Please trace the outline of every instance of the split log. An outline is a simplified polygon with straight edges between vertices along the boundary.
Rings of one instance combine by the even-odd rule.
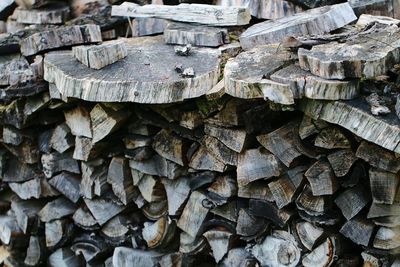
[[[161,34],[163,33],[165,29],[167,24],[167,20],[154,18],[148,18],[150,17],[146,18],[135,18],[135,19],[131,21],[130,28],[132,37],[151,36],[149,35]]]
[[[50,255],[48,259],[48,266],[51,267],[77,267],[82,266],[83,262],[83,260],[73,252],[70,248],[65,247],[57,250]]]
[[[174,235],[176,232],[176,226],[175,222],[169,218],[163,217],[153,223],[146,222],[142,231],[143,238],[146,241],[149,248],[165,248],[169,246],[172,241],[173,243]]]
[[[353,165],[357,159],[356,154],[350,149],[343,149],[332,153],[327,156],[327,158],[334,172],[337,177],[342,177],[348,174],[348,173]]]
[[[359,16],[362,14],[369,14],[376,15],[393,17],[394,13],[393,14],[395,1],[385,0],[372,0],[368,1],[354,0],[348,0],[349,3],[353,9],[355,13]]]
[[[381,217],[391,217],[400,216],[399,208],[400,206],[397,204],[388,205],[390,204],[377,204],[373,202],[371,205],[368,213],[367,216],[368,219],[372,218],[373,219]]]
[[[182,166],[184,165],[186,151],[185,147],[184,140],[175,134],[165,130],[161,130],[155,137],[154,135],[152,146],[155,151],[161,156]]]
[[[76,208],[75,204],[64,197],[60,197],[48,203],[40,210],[38,214],[42,222],[50,222],[54,220],[63,218],[67,216],[71,215],[75,212]]]
[[[255,216],[265,218],[271,221],[276,225],[283,228],[292,217],[294,213],[294,212],[284,208],[283,209],[279,209],[276,205],[275,203],[263,200],[250,199],[249,204],[249,213]]]
[[[337,180],[328,162],[319,160],[314,164],[306,171],[305,175],[309,182],[311,186],[312,192],[314,196],[331,195],[338,189],[338,185]]]
[[[37,177],[37,174],[35,168],[31,165],[26,164],[21,162],[14,158],[11,159],[6,162],[6,171],[4,172],[3,179],[1,179],[5,182],[23,182],[28,181]]]
[[[275,156],[262,148],[254,149],[247,150],[240,154],[238,158],[237,173],[237,180],[240,185],[245,185],[256,180],[262,179],[266,179],[279,176],[281,172],[281,168],[280,164]]]
[[[204,135],[202,140],[201,141],[204,147],[211,155],[217,159],[217,161],[221,162],[226,165],[236,166],[238,161],[238,154],[227,147],[221,142],[217,139],[213,137],[206,135]]]
[[[213,26],[228,26],[245,25],[249,23],[251,16],[248,10],[243,7],[226,7],[198,4],[181,4],[176,6],[150,5],[140,6],[133,3],[125,2],[118,6],[112,6],[112,16],[135,17],[150,17],[193,23],[205,24]]]
[[[374,224],[370,222],[363,219],[357,218],[353,218],[344,224],[340,230],[340,233],[354,242],[354,243],[365,246],[369,246],[368,245],[372,236],[373,231],[374,227]]]
[[[27,24],[62,24],[69,18],[70,8],[66,5],[60,2],[60,4],[45,6],[47,7],[36,9],[28,9],[18,8],[14,11],[13,16],[15,16],[18,23]]]
[[[45,254],[44,243],[42,238],[37,236],[31,236],[29,241],[29,245],[24,262],[27,266],[35,266],[39,265],[43,262],[45,258]]]
[[[218,206],[210,210],[211,213],[218,216],[228,220],[232,222],[237,222],[238,220],[239,212],[238,207],[239,209],[239,202],[234,200],[232,200],[227,203],[220,206]]]
[[[217,202],[225,203],[228,199],[237,195],[237,188],[236,179],[235,179],[230,175],[222,175],[224,176],[220,176],[207,188],[208,194],[209,192],[208,197]]]
[[[174,179],[186,173],[186,169],[183,167],[178,165],[173,162],[166,159],[158,155],[154,155],[151,159],[141,162],[133,160],[130,160],[129,163],[130,168],[134,169],[146,174],[164,177],[168,177],[170,179]]]
[[[1,242],[5,245],[10,245],[11,243],[15,237],[23,234],[22,231],[18,225],[17,221],[15,217],[16,216],[0,215],[0,238]]]
[[[356,26],[361,27],[365,27],[370,24],[377,23],[388,25],[398,25],[400,24],[400,20],[385,16],[377,16],[366,14],[362,14],[359,18],[356,24]]]
[[[168,207],[167,200],[165,199],[160,201],[148,203],[143,205],[142,203],[139,203],[142,208],[143,214],[150,220],[151,220],[155,221],[168,214]]]
[[[57,153],[53,153],[49,154],[43,154],[41,158],[42,168],[43,166],[43,172],[47,178],[51,178],[53,175],[58,173],[62,171],[67,171],[72,173],[79,174],[80,172],[79,164],[76,160],[72,159],[71,153],[65,153],[61,154]]]
[[[303,211],[312,216],[317,216],[327,214],[330,207],[330,204],[329,200],[325,197],[321,196],[314,196],[309,185],[306,185],[303,189],[302,193],[300,194],[296,200],[296,206],[298,209]]]
[[[10,183],[8,184],[11,190],[17,194],[21,199],[25,200],[29,199],[34,198],[38,199],[42,197],[47,197],[58,196],[59,192],[54,189],[48,182],[46,178],[42,177],[38,178],[35,178],[26,182],[22,183]]]
[[[122,157],[113,157],[108,168],[107,181],[112,187],[114,193],[121,201],[125,206],[129,203],[132,198],[134,190],[135,189],[132,182],[128,160]]]
[[[396,158],[395,154],[383,148],[373,144],[363,141],[358,148],[356,154],[357,157],[362,159],[367,162],[374,167],[394,173],[398,173],[400,170],[400,161]]]
[[[239,153],[242,152],[242,151],[246,144],[247,135],[246,131],[239,129],[234,129],[221,127],[210,124],[205,124],[204,128],[205,134],[216,138],[217,139],[230,149],[234,151]]]
[[[30,68],[33,72],[33,77],[29,75],[25,78],[27,78],[26,83],[20,83],[11,85],[4,89],[0,89],[0,99],[4,101],[9,101],[15,99],[15,98],[26,97],[37,95],[48,90],[48,84],[41,80],[43,78],[38,75],[37,70]],[[20,78],[24,79],[25,74],[20,75],[17,70],[15,72]],[[10,80],[11,84],[13,82]],[[27,71],[24,72],[27,73]]]
[[[0,61],[0,71],[1,69],[0,78],[0,85],[2,86],[13,85],[17,85],[21,83],[32,81],[36,78],[34,73],[26,58],[20,55],[16,54],[7,55],[1,56]]]
[[[92,139],[86,137],[76,136],[75,139],[75,143],[73,155],[72,157],[76,160],[87,161],[94,158],[100,154],[103,150],[105,148],[106,144],[100,142],[95,144],[92,143]]]
[[[224,28],[218,28],[203,26],[194,25],[179,23],[169,23],[164,31],[164,37],[165,43],[170,44],[174,44],[185,45],[189,44],[195,46],[217,47],[229,42],[228,35],[228,30]]]
[[[64,113],[66,123],[71,130],[71,133],[75,136],[81,136],[89,138],[92,138],[91,122],[90,117],[89,111],[83,106],[79,106],[75,108],[70,110],[66,110]]]
[[[224,257],[228,252],[230,249],[231,243],[233,238],[233,234],[226,230],[212,229],[204,233],[203,234],[203,235],[207,240],[210,246],[216,263],[219,263]]]
[[[42,208],[44,206],[44,202],[41,200],[26,200],[14,199],[11,203],[11,210],[14,212],[18,225],[22,231],[25,234],[32,230],[36,228],[38,224],[38,213]]]
[[[55,176],[49,180],[50,185],[51,185],[60,192],[66,197],[70,200],[75,203],[77,203],[80,198],[80,178],[76,175],[71,174],[66,172],[63,172]]]
[[[383,30],[360,35],[344,43],[331,42],[327,44],[323,44],[315,46],[310,50],[300,48],[298,52],[300,67],[316,75],[328,79],[362,78],[360,77],[371,78],[385,74],[393,65],[386,60],[394,55],[395,57],[400,54],[400,47],[396,43],[400,35],[400,31],[394,31]],[[353,53],[357,53],[357,57],[348,56]],[[375,41],[380,39],[380,43]],[[374,47],[372,52],[370,47]],[[348,62],[345,64],[342,62]]]
[[[284,177],[281,177],[277,180],[269,183],[269,187],[273,196],[274,196],[275,202],[279,208],[282,208],[287,205],[293,202],[297,192],[303,181],[303,177],[301,177],[301,179],[297,181],[293,179],[291,178],[293,177],[288,177],[282,176]]]
[[[376,118],[375,116],[371,115],[365,102],[360,100],[327,102],[315,101],[302,101],[299,109],[315,119],[320,119],[340,126],[347,129],[362,138],[366,140],[381,146],[391,151],[398,153],[400,152],[400,147],[398,143],[400,136],[399,122],[397,117],[393,114],[389,114],[384,118]]]
[[[37,146],[34,141],[26,139],[23,143],[18,146],[16,146],[8,145],[4,144],[4,147],[22,162],[22,163],[33,164],[38,162],[38,151]]]
[[[324,234],[324,229],[316,226],[308,222],[303,221],[303,222],[296,223],[295,228],[296,229],[296,233],[301,243],[304,247],[310,251],[312,251],[314,247]]]
[[[141,266],[156,267],[163,254],[153,251],[146,251],[138,249],[133,249],[125,247],[118,247],[114,249],[113,260],[113,266],[125,267],[134,266]]]
[[[99,224],[99,225],[103,225],[112,218],[122,212],[125,208],[124,206],[116,204],[111,200],[102,198],[102,199],[98,198],[96,199],[84,199],[84,201],[86,205],[90,211],[93,216]]]
[[[113,245],[116,244],[121,244],[125,242],[128,238],[129,227],[130,219],[123,215],[117,215],[117,216],[113,218],[104,225],[101,229],[101,233],[106,237],[107,241],[110,241]]]
[[[263,243],[255,245],[252,250],[252,253],[262,266],[288,266],[292,267],[296,266],[300,261],[301,257],[301,253],[297,243],[292,235],[287,232],[283,231],[275,230],[271,235],[266,237]]]
[[[65,219],[62,220],[55,220],[51,222],[45,222],[45,227],[46,247],[53,249],[64,245],[72,235],[73,224],[71,224],[69,220]]]
[[[340,251],[340,244],[341,243],[337,244],[339,240],[334,237],[330,237],[326,239],[326,241],[313,250],[311,253],[305,255],[302,260],[302,263],[304,267],[322,266],[328,266],[332,265],[334,261],[338,258]]]
[[[185,232],[189,234],[190,236],[195,237],[199,234],[199,231],[209,211],[208,209],[203,206],[204,201],[206,200],[206,196],[201,193],[197,191],[192,192],[180,218],[177,223],[177,226]]]
[[[341,149],[351,148],[351,145],[349,140],[339,128],[335,127],[328,127],[321,130],[321,131],[317,136],[314,143],[315,146],[327,149],[338,149],[343,148]]]
[[[372,167],[369,171],[370,184],[372,196],[374,203],[379,204],[393,204],[396,194],[399,183],[399,177],[395,174],[383,171]]]
[[[52,135],[50,140],[50,144],[53,149],[60,153],[64,153],[67,150],[73,146],[74,142],[72,135],[70,134],[70,130],[67,124],[60,124],[53,130]]]
[[[190,168],[197,170],[207,170],[219,172],[224,172],[227,168],[226,164],[223,162],[213,154],[207,148],[203,146],[201,146],[194,154],[190,160],[189,165]]]
[[[227,256],[223,260],[221,264],[221,267],[228,267],[232,266],[243,267],[247,266],[248,267],[255,267],[257,263],[256,262],[256,261],[251,255],[245,248],[237,247],[238,248],[234,248],[229,251]]]
[[[67,26],[58,28],[51,30],[33,34],[26,38],[21,40],[20,45],[21,53],[25,56],[31,56],[41,52],[62,47],[75,45],[87,43],[96,43],[102,41],[101,36],[100,28],[96,25],[84,25],[80,26]],[[42,41],[46,39],[46,42]]]
[[[386,250],[395,250],[399,248],[400,247],[400,243],[399,228],[392,228],[380,227],[377,232],[374,239],[373,244],[374,248]]]
[[[162,178],[162,182],[164,186],[167,197],[168,203],[168,215],[173,216],[178,215],[183,207],[183,205],[188,197],[190,193],[189,180],[185,177],[181,177],[174,180],[171,180],[166,178]]]
[[[271,43],[279,43],[283,41],[283,39],[289,35],[294,36],[321,34],[330,32],[352,22],[357,19],[351,7],[348,3],[344,3],[330,6],[322,7],[299,13],[272,21],[261,22],[250,27],[240,36],[240,43],[245,50],[260,45]]]
[[[90,212],[85,210],[81,208],[77,209],[72,218],[74,222],[74,224],[81,228],[85,230],[94,230],[99,228],[99,226],[97,222]]]
[[[246,209],[241,208],[238,214],[236,229],[236,234],[237,234],[243,237],[241,238],[247,240],[252,239],[258,237],[264,233],[265,233],[267,229],[269,226],[268,222],[263,218],[254,216]]]
[[[104,43],[100,45],[80,46],[76,46],[72,48],[72,55],[79,61],[86,66],[90,68],[98,70],[103,68],[120,60],[126,57],[128,52],[124,42],[122,41],[110,41]]]
[[[103,159],[98,161],[84,162],[81,163],[82,177],[80,188],[80,192],[83,197],[90,199],[94,198],[95,192],[95,185],[97,180],[97,186],[101,187],[97,189],[101,189],[102,185],[107,183],[107,173],[108,169],[105,165]],[[101,193],[100,191],[96,193]]]
[[[371,199],[366,188],[362,186],[357,186],[347,190],[342,193],[334,200],[336,205],[340,208],[344,217],[348,220],[352,219],[355,216],[368,204]]]
[[[125,42],[129,53],[126,58],[104,68],[100,70],[93,70],[77,62],[70,52],[50,53],[45,57],[45,66],[44,79],[51,83],[55,83],[63,96],[78,98],[89,101],[106,102],[166,103],[179,102],[185,99],[194,98],[206,94],[217,82],[219,75],[219,60],[216,54],[209,50],[205,50],[194,53],[189,57],[180,57],[173,52],[173,47],[166,45],[157,37],[149,37],[145,38],[135,38]],[[174,70],[173,65],[177,62],[187,67],[192,67],[197,74],[192,78],[183,78]],[[120,72],[120,69],[129,69],[131,72]],[[161,52],[164,56],[162,58],[158,56]],[[110,79],[104,78],[105,73]],[[110,94],[111,89],[116,93]],[[74,87],[68,86],[73,83]],[[89,82],[87,76],[91,77]],[[165,79],[159,77],[170,77]],[[179,81],[179,88],[176,86]],[[142,52],[137,53],[138,49]]]

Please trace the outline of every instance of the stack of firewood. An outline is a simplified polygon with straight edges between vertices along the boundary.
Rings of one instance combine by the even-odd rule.
[[[163,1],[135,1],[129,2],[97,0],[52,1],[42,0],[1,1],[0,18],[4,33],[0,39],[0,265],[12,267],[26,266],[161,267],[216,266],[229,267],[270,266],[397,266],[400,262],[400,55],[400,21],[395,18],[397,1],[338,1],[278,0],[214,1],[214,5],[188,4],[203,1]]]

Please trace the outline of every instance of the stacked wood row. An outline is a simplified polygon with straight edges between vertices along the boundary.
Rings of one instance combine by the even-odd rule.
[[[0,16],[14,31],[0,37],[0,266],[101,267],[158,267],[355,266],[397,266],[400,262],[400,28],[392,10],[382,14],[382,2],[395,5],[397,1],[338,1],[333,0],[207,1],[137,1],[75,0],[71,1],[17,0],[0,2]],[[360,12],[371,13],[356,22]]]

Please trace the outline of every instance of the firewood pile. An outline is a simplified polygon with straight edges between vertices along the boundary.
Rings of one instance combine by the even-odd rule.
[[[400,266],[400,261],[400,19],[400,0],[349,1],[321,0],[231,0],[197,1],[148,0],[126,2],[111,0],[1,0],[0,5],[0,231],[0,266],[182,267],[197,266],[241,267],[262,266],[280,267],[289,266]]]

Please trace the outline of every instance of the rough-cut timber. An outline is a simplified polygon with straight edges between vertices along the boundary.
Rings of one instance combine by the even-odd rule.
[[[247,29],[240,37],[241,46],[246,50],[256,46],[273,43],[279,43],[283,41],[285,37],[292,36],[310,35],[327,33],[344,26],[357,19],[352,9],[348,3],[343,3],[335,5],[322,7],[295,14],[290,16],[275,20],[263,22],[254,25]]]
[[[365,14],[362,14],[359,18],[356,24],[356,26],[360,27],[364,27],[368,25],[376,22],[381,24],[392,25],[400,25],[400,20],[389,17],[383,16],[377,16]]]
[[[45,51],[63,47],[87,43],[97,43],[102,41],[100,27],[92,24],[77,26],[66,26],[33,34],[20,41],[20,45],[21,53],[26,56],[30,56]]]
[[[368,14],[393,17],[395,15],[396,11],[396,1],[398,0],[348,0],[349,3],[355,12],[357,16],[361,15],[362,14]]]
[[[216,84],[219,74],[219,59],[215,53],[211,53],[207,50],[199,50],[188,57],[183,57],[175,55],[173,47],[162,44],[160,38],[153,38],[133,39],[127,42],[128,54],[126,58],[104,68],[100,70],[92,70],[77,62],[69,52],[61,53],[49,53],[45,60],[44,80],[55,83],[63,96],[83,99],[89,101],[112,102],[162,103],[178,102],[187,99],[202,96]],[[188,67],[192,66],[196,73],[194,78],[183,78],[173,69],[176,62]],[[145,42],[147,46],[139,46]]]
[[[363,77],[368,78],[372,78],[386,73],[400,57],[400,31],[396,28],[392,28],[366,34],[362,34],[343,43],[332,42],[315,46],[310,50],[300,48],[298,52],[300,67],[318,76],[328,79],[336,79],[359,78]]]
[[[30,10],[21,8],[17,8],[12,16],[15,16],[18,23],[29,24],[63,24],[69,17],[70,10],[69,6],[62,3],[57,5],[51,5],[44,8]]]
[[[154,18],[136,18],[131,21],[130,27],[129,27],[132,32],[132,37],[136,37],[147,36],[158,34],[162,34],[167,24],[167,20]],[[118,17],[113,17],[116,18],[120,18]]]
[[[176,23],[170,22],[167,26],[164,31],[164,37],[165,43],[170,44],[178,44],[183,45],[190,44],[196,46],[217,47],[229,42],[228,33],[228,29],[224,28],[209,27],[201,25],[195,25],[180,23]]]
[[[95,69],[99,69],[103,68],[108,65],[112,64],[126,57],[128,53],[124,41],[110,41],[99,45],[81,46],[77,46],[72,48],[72,55],[79,61],[83,64],[90,68]]]
[[[118,6],[112,6],[112,16],[135,17],[150,17],[186,22],[204,24],[215,26],[228,26],[245,25],[249,23],[251,16],[248,10],[243,7],[226,7],[198,4],[181,4],[176,6],[150,5],[140,6],[133,3],[125,2]]]

